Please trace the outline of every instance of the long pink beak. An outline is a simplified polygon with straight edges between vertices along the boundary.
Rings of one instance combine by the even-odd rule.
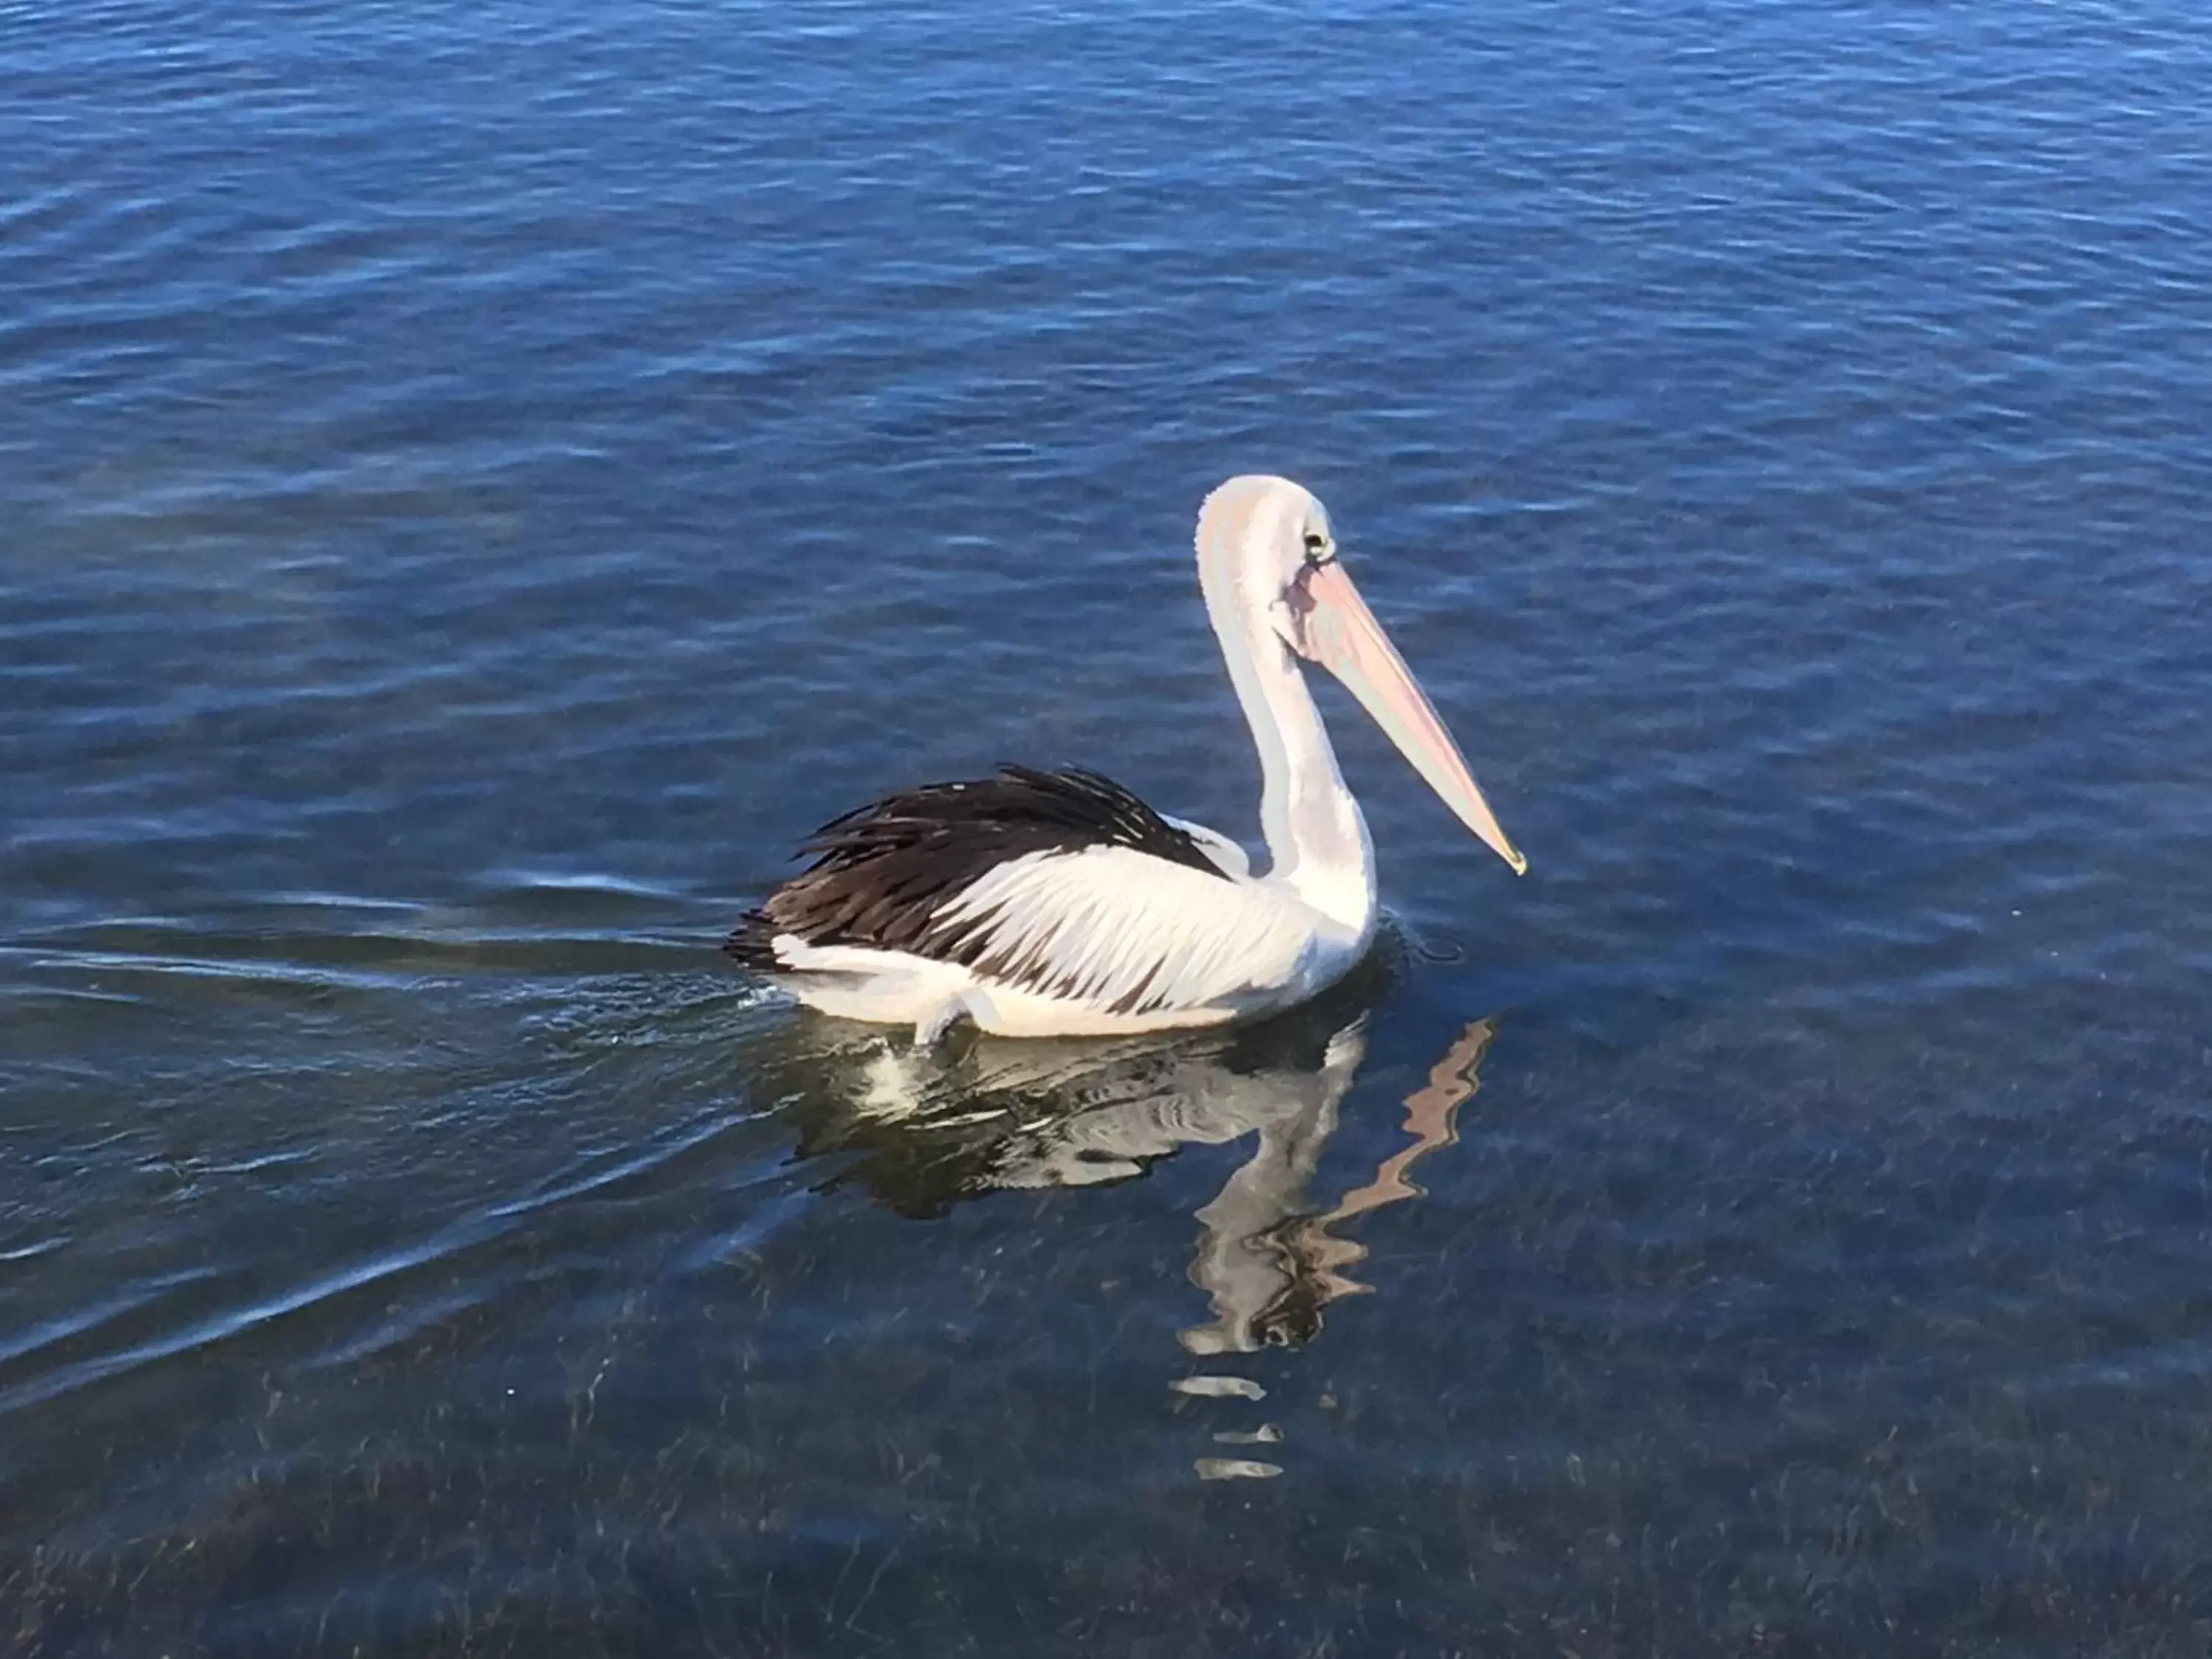
[[[1311,607],[1301,619],[1306,649],[1347,687],[1456,816],[1519,874],[1526,873],[1528,860],[1510,843],[1451,737],[1340,564],[1334,560],[1305,573],[1302,585]]]

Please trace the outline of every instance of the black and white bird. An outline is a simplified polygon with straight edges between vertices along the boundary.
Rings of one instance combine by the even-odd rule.
[[[1270,868],[1255,876],[1242,848],[1220,833],[1161,814],[1109,779],[1087,771],[1007,768],[995,779],[932,785],[890,796],[827,823],[800,848],[814,860],[746,916],[724,948],[739,962],[770,973],[804,1002],[837,1017],[909,1025],[927,1042],[958,1020],[1008,1036],[1109,1034],[1217,1024],[1296,1006],[1345,975],[1372,944],[1378,910],[1373,849],[1364,817],[1345,783],[1299,663],[1318,662],[1346,685],[1454,812],[1519,873],[1525,871],[1449,735],[1350,580],[1322,504],[1289,479],[1254,476],[1230,479],[1203,503],[1195,541],[1201,590],[1262,763],[1261,823]]]

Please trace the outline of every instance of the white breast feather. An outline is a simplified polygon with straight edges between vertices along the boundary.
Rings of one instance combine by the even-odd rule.
[[[1077,852],[1038,852],[1012,860],[977,879],[938,915],[939,927],[966,926],[984,947],[980,961],[995,977],[1105,1009],[1134,998],[1142,1007],[1200,1008],[1281,986],[1298,972],[1315,937],[1316,917],[1293,899],[1255,884],[1228,879],[1121,847],[1091,847]]]

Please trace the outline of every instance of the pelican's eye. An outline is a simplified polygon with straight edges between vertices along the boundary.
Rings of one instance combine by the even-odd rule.
[[[1304,536],[1304,546],[1306,563],[1316,567],[1328,563],[1334,556],[1334,550],[1327,537],[1318,531],[1308,530]]]

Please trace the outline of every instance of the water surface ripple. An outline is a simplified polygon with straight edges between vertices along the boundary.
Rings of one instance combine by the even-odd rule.
[[[1443,6],[703,4],[498,0],[16,0],[0,15],[0,1648],[17,1654],[2201,1654],[2212,1619],[2212,1064],[2204,1014],[2212,962],[2212,36],[2174,1]],[[1249,834],[1257,781],[1191,580],[1190,517],[1214,481],[1286,471],[1329,501],[1365,591],[1455,727],[1534,872],[1513,882],[1332,690],[1324,701],[1376,836],[1394,933],[1374,971],[1324,1005],[1253,1032],[1144,1044],[906,1046],[793,1013],[711,951],[799,832],[878,790],[1019,759],[1099,766],[1167,809]]]

